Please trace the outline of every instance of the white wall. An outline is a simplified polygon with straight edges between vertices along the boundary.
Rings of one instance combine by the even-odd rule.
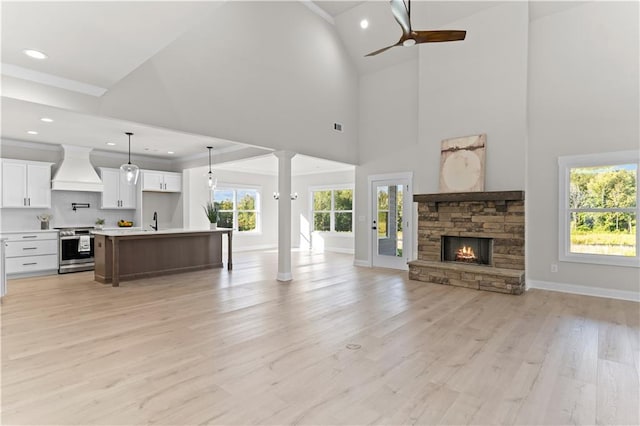
[[[471,16],[448,24],[451,28],[462,28],[468,30],[464,42],[438,43],[422,48],[419,52],[419,143],[426,148],[428,154],[423,165],[429,170],[426,180],[416,180],[416,190],[422,193],[438,193],[440,144],[443,139],[482,133],[487,133],[485,190],[491,191],[524,189],[525,173],[525,153],[527,134],[526,111],[528,22],[529,11],[527,2],[508,2],[481,11]]]
[[[273,199],[272,194],[277,191],[277,177],[259,174],[243,173],[224,170],[214,170],[218,180],[218,186],[221,187],[225,184],[242,185],[247,185],[251,187],[259,186],[262,195],[261,204],[261,216],[262,230],[258,233],[245,233],[235,232],[233,238],[233,245],[234,251],[250,250],[277,247],[277,202]],[[189,169],[185,170],[183,174],[185,178],[185,187],[187,191],[187,196],[184,200],[184,207],[185,227],[197,229],[204,229],[210,226],[202,208],[210,198],[206,175],[208,171],[208,166]]]
[[[418,137],[418,64],[416,60],[411,60],[372,74],[365,75],[360,79],[359,102],[359,132],[360,136],[359,149],[361,160],[355,171],[356,207],[354,224],[355,232],[355,260],[368,261],[370,254],[369,240],[371,219],[368,215],[368,186],[367,177],[374,174],[391,173],[412,170],[417,173],[414,182],[425,181],[428,170],[423,165],[427,160],[425,150],[417,143]],[[365,215],[364,221],[359,219]]]
[[[261,202],[262,232],[256,234],[235,232],[234,237],[234,249],[238,251],[277,247],[278,239],[277,225],[278,203],[273,198],[273,193],[277,191],[277,176],[262,174],[256,174],[223,170],[217,170],[218,186],[222,187],[225,183],[239,185],[260,186],[262,197]],[[292,191],[298,194],[298,199],[292,202],[292,247],[309,248],[307,243],[310,239],[309,227],[304,224],[310,223],[310,205],[309,188],[320,185],[353,184],[354,172],[337,172],[329,173],[294,176],[292,180]],[[208,222],[201,207],[208,201],[209,192],[206,182],[206,174],[209,167],[199,167],[185,170],[185,188],[188,188],[188,198],[185,198],[185,226],[193,228],[208,228]],[[324,235],[323,246],[325,250],[353,252],[353,236],[346,236]]]
[[[640,149],[639,111],[639,27],[638,22],[639,10],[637,2],[591,2],[531,22],[530,39],[528,176],[527,181],[527,272],[529,281],[552,282],[556,288],[566,289],[568,285],[638,292],[640,285],[640,270],[631,268],[560,262],[557,273],[550,273],[550,263],[558,263],[558,156]]]
[[[309,248],[319,251],[334,251],[348,253],[354,253],[354,234],[321,233],[312,232],[313,220],[311,214],[312,204],[310,190],[314,187],[329,187],[337,185],[354,185],[354,171],[339,172],[296,176],[292,178],[292,191],[298,193],[298,199],[292,202],[292,247]],[[354,211],[354,226],[357,216]]]
[[[85,226],[93,227],[97,218],[105,219],[105,227],[117,227],[117,221],[121,219],[126,220],[134,220],[134,210],[106,210],[100,209],[100,193],[75,191],[52,191],[51,200],[51,209],[38,209],[6,208],[0,209],[0,229],[4,231],[17,230],[40,230],[40,221],[35,217],[44,214],[53,215],[49,228],[60,227]],[[80,208],[73,212],[71,203],[89,203],[91,208]]]
[[[334,28],[299,2],[225,2],[211,17],[188,31],[109,90],[102,98],[101,113],[108,116],[276,149],[285,149],[304,154],[350,163],[357,161],[357,73]],[[343,123],[344,133],[333,131],[333,122]]]
[[[556,14],[541,13],[529,24],[527,2],[513,2],[491,7],[446,26],[468,29],[467,41],[420,48],[418,66],[410,61],[361,78],[359,100],[361,165],[356,169],[357,215],[366,213],[367,175],[405,171],[414,171],[414,193],[438,192],[439,149],[440,139],[477,133],[488,134],[486,191],[526,189],[527,221],[527,273],[529,282],[575,291],[574,284],[603,295],[609,290],[638,293],[640,273],[637,269],[583,264],[560,263],[558,273],[550,273],[550,263],[558,263],[558,194],[557,157],[565,155],[639,149],[638,2],[589,2],[572,5],[548,5]],[[369,260],[369,217],[356,224],[356,261]]]

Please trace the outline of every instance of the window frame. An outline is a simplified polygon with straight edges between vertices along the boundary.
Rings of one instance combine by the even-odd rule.
[[[640,193],[638,184],[640,180],[640,151],[620,151],[614,152],[582,155],[562,156],[558,158],[559,196],[559,260],[565,262],[572,262],[640,268],[640,227],[637,222],[640,217]],[[636,214],[636,255],[632,257],[611,255],[580,253],[570,253],[570,245],[571,232],[570,215],[572,211],[604,212],[630,211]],[[599,208],[573,209],[569,208],[570,184],[570,173],[572,168],[622,165],[623,164],[636,164],[636,208]]]
[[[233,232],[243,235],[257,235],[262,233],[262,211],[261,207],[262,197],[262,187],[254,185],[244,184],[218,183],[211,191],[212,200],[215,200],[215,191],[233,191],[233,210],[222,210],[219,212],[232,212],[233,216]],[[256,191],[256,210],[238,210],[237,192],[244,191]],[[238,230],[238,212],[255,212],[256,216],[256,226],[255,230],[243,231]]]
[[[309,194],[310,214],[309,218],[310,232],[326,235],[341,237],[353,237],[355,224],[354,219],[355,195],[354,185],[350,184],[341,184],[337,185],[309,186]],[[336,190],[352,190],[352,206],[351,210],[335,210],[335,197],[334,195]],[[314,192],[320,192],[322,191],[331,191],[331,210],[314,210]],[[347,213],[351,213],[351,232],[341,232],[335,231],[335,213]],[[314,214],[317,213],[330,213],[330,231],[318,231],[314,229]]]

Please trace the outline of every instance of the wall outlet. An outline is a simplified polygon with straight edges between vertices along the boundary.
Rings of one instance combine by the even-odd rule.
[[[558,265],[556,263],[552,263],[550,266],[550,271],[553,273],[557,273],[558,271]]]

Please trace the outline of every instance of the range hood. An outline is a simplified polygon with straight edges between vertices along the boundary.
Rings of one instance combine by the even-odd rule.
[[[52,181],[52,190],[79,191],[102,192],[104,188],[102,181],[91,164],[89,156],[93,148],[82,147],[67,145],[62,145],[64,152],[64,157]]]

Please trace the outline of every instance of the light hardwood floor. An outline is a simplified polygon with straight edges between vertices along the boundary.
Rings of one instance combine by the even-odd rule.
[[[350,255],[294,253],[294,281],[288,284],[275,281],[276,253],[238,253],[233,271],[215,270],[126,282],[117,289],[94,282],[92,272],[9,281],[9,295],[2,302],[2,424],[227,424],[639,424],[640,307],[636,303],[532,290],[521,297],[408,281],[406,272],[353,267]]]

